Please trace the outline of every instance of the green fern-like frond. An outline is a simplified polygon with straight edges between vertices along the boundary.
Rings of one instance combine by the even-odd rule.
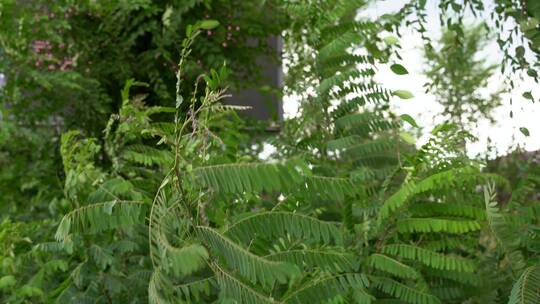
[[[267,259],[271,260],[291,263],[296,265],[306,272],[315,268],[336,272],[356,271],[358,267],[358,263],[355,256],[353,254],[325,249],[299,249],[297,250],[291,250],[274,253],[266,256]]]
[[[373,279],[374,286],[385,293],[391,295],[408,303],[421,304],[440,304],[441,302],[438,298],[431,294],[425,292],[388,278],[384,277],[377,277]]]
[[[486,220],[485,212],[483,209],[469,205],[453,203],[418,203],[420,204],[415,204],[409,207],[408,210],[413,216],[418,217],[442,216],[463,217],[478,220]]]
[[[342,235],[338,226],[334,223],[322,221],[315,218],[297,213],[283,212],[261,212],[242,218],[233,224],[225,231],[225,235],[236,239],[245,244],[247,244],[257,236],[271,238],[275,238],[290,235],[295,239],[308,240],[312,240],[316,242],[323,242],[327,244],[332,241],[338,244],[342,243]]]
[[[420,274],[412,267],[405,264],[388,256],[381,254],[375,254],[371,255],[368,259],[369,265],[379,270],[384,271],[393,275],[403,278],[416,279],[420,278]]]
[[[485,279],[478,274],[474,273],[468,273],[455,271],[435,269],[429,269],[426,276],[438,278],[442,278],[446,280],[466,285],[474,286],[478,287],[485,283]]]
[[[405,184],[395,193],[386,200],[380,210],[379,215],[379,221],[381,221],[388,217],[393,212],[404,205],[411,197],[417,194],[436,189],[447,189],[452,187],[456,187],[461,184],[471,180],[471,178],[476,178],[477,169],[472,167],[461,167],[459,168],[455,168],[432,175],[424,179],[417,183],[411,182]]]
[[[156,137],[168,139],[167,138],[170,140],[167,142],[173,142],[172,136],[173,136],[175,128],[175,124],[174,123],[166,122],[154,122],[149,124],[149,126],[141,131],[141,135],[144,137],[149,138]]]
[[[405,219],[401,219],[397,221],[397,231],[401,233],[445,233],[460,234],[478,230],[481,229],[481,225],[477,221],[465,220],[455,220],[436,218],[409,218]]]
[[[341,53],[345,53],[348,48],[366,40],[369,33],[373,33],[379,28],[374,22],[349,21],[347,22],[340,22],[337,24],[327,26],[323,29],[322,36],[324,41],[324,45],[319,46],[319,54],[318,58],[323,61],[333,56],[331,54]]]
[[[298,268],[291,264],[280,262],[271,261],[262,257],[256,255],[248,251],[210,227],[198,226],[196,229],[197,234],[211,250],[214,255],[223,257],[229,267],[236,270],[239,274],[250,282],[254,284],[258,282],[265,286],[272,286],[275,282],[286,283],[287,279],[300,273]]]
[[[289,189],[291,185],[296,185],[301,184],[306,167],[301,162],[295,161],[274,164],[266,163],[246,163],[217,165],[195,168],[194,173],[198,181],[203,186],[219,192],[235,193],[254,192],[260,192],[265,191],[269,192]]]
[[[350,99],[345,100],[338,105],[332,112],[332,116],[336,118],[342,117],[348,114],[354,113],[358,111],[367,103],[379,104],[384,103],[389,101],[391,93],[381,89],[373,89],[368,92],[361,94]],[[351,90],[343,90],[343,94]]]
[[[162,264],[161,266],[165,272],[170,272],[177,276],[193,274],[192,273],[200,269],[207,263],[205,263],[209,256],[205,247],[199,244],[190,244],[179,248],[173,247],[169,245],[165,248],[162,249],[162,255],[164,255],[161,260]]]
[[[375,180],[383,180],[389,176],[393,175],[395,173],[397,166],[387,166],[380,168],[372,168],[365,166],[363,166],[356,170],[351,172],[351,179],[358,182],[371,182]],[[373,193],[373,189],[368,188],[366,193]]]
[[[206,278],[182,284],[174,286],[177,294],[187,303],[201,303],[201,299],[203,295],[208,296],[210,295],[213,287],[217,284],[215,281],[215,277]]]
[[[458,299],[463,298],[465,294],[462,288],[458,287],[450,286],[437,286],[439,287],[435,287],[431,288],[432,293],[438,298],[443,301],[446,302],[454,301]]]
[[[153,107],[148,107],[144,110],[147,115],[151,115],[161,113],[174,113],[176,112],[176,108],[172,107],[158,106],[151,106]]]
[[[236,300],[240,303],[267,304],[273,304],[280,303],[268,295],[263,294],[257,290],[245,283],[240,279],[236,277],[215,263],[211,266],[216,275],[217,282],[220,288],[220,298],[225,300],[226,299]]]
[[[40,243],[35,245],[33,249],[36,251],[51,252],[63,252],[61,251],[71,252],[72,250],[72,244],[69,244],[66,239],[66,242],[61,242],[63,243],[51,241],[52,242],[46,242]]]
[[[540,265],[535,265],[527,268],[525,270],[518,279],[513,286],[510,296],[508,304],[538,304],[540,301]]]
[[[327,146],[328,150],[343,150],[355,145],[356,145],[364,140],[361,136],[352,134],[354,135],[352,135],[347,136],[343,137],[327,142]]]
[[[171,281],[163,274],[159,268],[154,270],[150,278],[148,285],[148,299],[149,303],[154,304],[167,304],[173,302],[174,297],[173,290],[173,285]]]
[[[387,102],[392,93],[382,88],[374,81],[352,81],[346,86],[339,87],[339,90],[333,90],[329,93],[329,97],[333,99],[346,99],[351,95],[355,95],[356,97],[347,101],[343,104],[338,106],[332,113],[332,117],[338,118],[346,116],[346,114],[352,114],[358,111],[350,111],[354,109],[359,110],[358,106],[362,103],[383,104]]]
[[[320,303],[336,297],[336,296],[345,294],[351,291],[358,291],[357,296],[362,297],[364,301],[358,301],[358,303],[369,303],[375,298],[365,292],[365,288],[370,284],[364,274],[352,274],[330,275],[317,278],[296,289],[292,292],[286,295],[282,299],[283,303],[292,303],[296,304],[311,303]]]
[[[395,150],[398,146],[394,139],[384,138],[374,140],[364,143],[358,143],[347,148],[342,151],[343,158],[350,160],[356,160],[364,157],[384,155],[385,152],[392,151],[389,155],[395,157]]]
[[[114,263],[114,258],[111,251],[104,248],[95,244],[94,244],[90,246],[89,251],[90,256],[91,256],[99,267],[103,270]]]
[[[332,55],[322,59],[317,59],[316,63],[319,70],[323,71],[325,75],[330,74],[332,72],[341,70],[344,67],[363,64],[368,65],[372,65],[375,61],[373,57],[369,55],[360,55],[347,53],[341,52],[343,53],[330,54]]]
[[[335,120],[335,124],[338,129],[343,132],[350,132],[354,134],[366,135],[372,132],[379,132],[387,130],[399,128],[400,124],[396,121],[393,121],[389,119],[373,113],[366,112],[364,113],[360,113],[350,114],[339,118]]]
[[[302,195],[306,193],[311,196],[333,201],[343,201],[346,197],[350,197],[362,192],[365,190],[361,186],[353,184],[349,179],[336,177],[329,177],[312,175],[305,178],[305,184],[298,187],[295,191],[302,191]]]
[[[461,258],[445,255],[412,245],[402,244],[392,244],[381,247],[383,253],[404,258],[418,261],[426,265],[436,269],[457,271],[464,272],[473,272],[477,266],[472,261]]]
[[[216,165],[196,168],[194,172],[197,182],[203,187],[210,188],[218,192],[239,194],[246,193],[258,193],[263,191],[270,192],[278,191],[286,193],[307,193],[311,196],[329,200],[343,201],[346,197],[354,195],[364,190],[364,189],[353,184],[347,178],[319,176],[312,175],[307,167],[301,161],[288,161],[290,162],[272,164],[268,163],[253,163]]]
[[[319,49],[319,56],[320,60],[326,60],[326,58],[332,57],[332,54],[340,53],[344,53],[344,49],[345,50],[353,45],[361,42],[362,38],[358,34],[350,32],[346,32],[345,34],[339,35],[334,39]]]
[[[173,155],[171,151],[164,150],[155,148],[147,145],[137,144],[139,145],[132,145],[127,147],[123,150],[122,157],[130,161],[147,166],[157,165],[164,166],[170,166],[173,162]]]
[[[442,238],[425,242],[422,246],[423,248],[434,251],[445,251],[451,249],[466,247],[474,247],[477,243],[477,239],[473,238],[457,238],[448,236],[447,238],[442,235],[438,235],[442,237]]]
[[[516,232],[511,224],[505,219],[504,214],[500,210],[498,206],[494,184],[488,184],[488,185],[484,187],[484,197],[486,212],[486,217],[491,230],[498,242],[503,248],[507,252],[511,251],[516,246],[520,239],[515,238]]]
[[[358,69],[357,67],[353,67],[339,73],[340,74],[335,74],[329,77],[322,80],[318,88],[318,96],[326,96],[330,90],[331,90],[335,87],[343,86],[344,82],[348,81],[353,78],[361,78],[372,77],[376,74],[373,68],[368,68]]]
[[[120,177],[116,177],[107,180],[101,184],[100,184],[98,188],[89,194],[85,202],[89,204],[99,203],[121,199],[132,201],[138,201],[143,199],[143,197],[139,190],[135,188],[131,181]]]
[[[105,230],[136,225],[144,222],[146,205],[144,203],[135,201],[120,201],[117,200],[108,202],[89,205],[78,208],[66,214],[61,221],[56,232],[55,237],[58,241],[64,241],[71,232],[82,233],[97,233]]]

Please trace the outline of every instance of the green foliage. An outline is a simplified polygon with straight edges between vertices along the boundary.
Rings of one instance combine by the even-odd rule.
[[[480,119],[488,119],[493,122],[492,113],[494,108],[501,104],[501,95],[505,88],[490,92],[488,96],[479,92],[478,88],[484,88],[493,78],[497,65],[488,65],[485,59],[479,59],[478,53],[487,45],[489,34],[488,28],[484,23],[468,28],[461,24],[456,24],[453,28],[444,30],[440,39],[440,48],[436,49],[428,45],[425,50],[425,55],[428,67],[425,73],[429,80],[425,87],[436,96],[438,101],[443,107],[442,116],[448,121],[464,127],[477,124]]]
[[[19,21],[21,42],[8,32],[0,35],[7,57],[1,60],[2,67],[20,63],[20,74],[10,73],[6,94],[14,103],[8,120],[2,120],[0,160],[8,169],[0,175],[0,186],[16,184],[2,200],[32,201],[3,209],[9,218],[0,221],[0,301],[8,303],[322,303],[505,303],[533,303],[538,293],[539,211],[536,194],[540,182],[537,167],[526,167],[526,177],[481,172],[478,161],[467,158],[464,142],[472,137],[458,125],[446,123],[434,128],[428,142],[418,149],[403,135],[402,122],[418,127],[410,115],[397,116],[389,110],[391,98],[412,98],[407,88],[390,92],[375,80],[376,67],[387,64],[399,76],[408,72],[394,57],[398,56],[399,40],[380,37],[403,19],[402,12],[368,21],[354,13],[367,7],[366,1],[327,0],[316,3],[283,1],[246,2],[192,1],[175,5],[150,1],[73,4],[74,10],[93,14],[65,16],[64,20],[22,19],[30,13],[58,13],[71,1],[35,8],[2,3],[2,16],[15,16]],[[258,79],[251,61],[267,50],[249,47],[248,38],[260,39],[284,31],[288,71],[285,90],[301,99],[300,116],[286,120],[277,136],[250,133],[235,111],[243,108],[224,104],[229,84],[236,90],[241,79]],[[43,57],[28,50],[29,43],[42,36],[56,43],[71,42],[66,54],[79,54],[80,61],[63,74],[24,64]],[[33,128],[19,128],[20,109],[30,96],[37,99],[36,117],[54,117],[65,105],[66,95],[88,103],[87,108],[78,106],[62,127],[33,134]],[[30,170],[36,179],[28,181],[16,174],[27,161],[50,155],[43,151],[25,154],[25,148],[46,147],[49,138],[58,138],[60,156]],[[262,160],[257,145],[270,143],[278,149]],[[508,191],[508,184],[515,190],[506,202],[497,203],[497,191]],[[230,10],[238,10],[238,20],[226,19]],[[15,22],[1,19],[6,28],[15,29]],[[237,22],[245,32],[230,35]],[[50,111],[43,110],[45,98],[51,98]],[[62,92],[57,96],[46,91],[46,86]],[[17,93],[27,86],[29,95]],[[54,57],[65,51],[51,50]],[[61,165],[63,172],[53,173]],[[49,193],[47,183],[54,185]]]
[[[540,289],[540,277],[539,266],[535,265],[530,267],[525,270],[513,286],[512,291],[510,295],[509,304],[526,303],[537,303],[538,301]]]
[[[387,294],[391,295],[408,303],[430,304],[433,303],[441,303],[439,299],[432,295],[427,293],[422,292],[401,283],[387,278],[376,278],[375,283],[376,287],[380,289]]]
[[[61,221],[55,236],[56,240],[63,241],[68,237],[69,232],[78,232],[95,233],[110,229],[137,224],[144,219],[143,202],[117,201],[111,201],[102,203],[87,205],[72,211],[65,215]]]
[[[475,266],[473,262],[459,258],[444,255],[412,245],[402,244],[391,244],[383,247],[382,252],[386,254],[397,256],[412,260],[415,260],[421,263],[436,269],[469,272],[474,272]]]
[[[288,235],[295,239],[313,240],[315,242],[322,242],[327,244],[332,241],[338,244],[342,243],[342,236],[337,225],[319,220],[305,215],[286,212],[280,212],[272,211],[270,212],[258,213],[246,216],[233,224],[224,232],[245,243],[256,237],[276,238]]]
[[[388,256],[382,254],[374,253],[369,258],[369,264],[376,269],[384,271],[394,275],[398,277],[405,278],[416,279],[420,278],[420,274],[413,268],[394,259]]]

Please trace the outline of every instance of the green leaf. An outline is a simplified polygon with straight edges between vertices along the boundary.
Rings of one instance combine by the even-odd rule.
[[[216,20],[204,20],[200,22],[199,27],[202,29],[206,30],[210,30],[216,28],[220,23]]]
[[[162,21],[164,26],[166,27],[170,27],[170,22],[171,16],[173,12],[173,10],[171,6],[167,6],[167,7],[163,15],[162,16]]]
[[[256,237],[266,237],[273,239],[285,236],[288,234],[297,239],[310,240],[317,242],[322,242],[327,244],[332,241],[338,244],[342,243],[342,235],[337,224],[330,222],[322,221],[312,217],[298,213],[286,212],[275,212],[267,212],[255,213],[241,219],[230,226],[225,232],[226,235],[238,240],[243,243],[248,244]]]
[[[382,271],[392,274],[398,277],[405,278],[416,279],[420,277],[420,274],[412,267],[407,265],[402,262],[388,256],[381,254],[375,253],[368,258],[368,262],[370,266]]]
[[[406,68],[399,64],[392,64],[390,67],[390,68],[395,74],[399,75],[403,75],[408,74],[408,72]]]
[[[439,304],[442,302],[436,297],[426,292],[409,286],[395,280],[384,277],[374,277],[373,279],[375,288],[379,289],[385,293],[393,296],[407,303]]]
[[[146,207],[144,203],[136,201],[116,201],[112,209],[111,202],[99,203],[83,206],[73,210],[65,215],[62,219],[55,234],[55,238],[59,241],[64,241],[67,237],[69,233],[97,233],[105,230],[136,225],[144,221]]]
[[[14,276],[10,275],[8,275],[0,278],[0,290],[14,286],[16,284],[16,280]]]
[[[512,288],[510,298],[508,304],[531,304],[538,303],[538,292],[540,288],[540,265],[535,265],[526,269],[521,275]]]
[[[388,36],[384,38],[383,37],[383,41],[387,44],[389,45],[393,45],[399,42],[398,38],[394,36]]]
[[[416,141],[412,135],[406,132],[400,132],[400,138],[407,143],[411,144],[415,144],[416,142]]]
[[[179,95],[177,97],[176,103],[176,107],[177,109],[180,108],[180,107],[183,102],[183,96]]]
[[[523,58],[525,53],[525,48],[522,46],[518,46],[515,51],[516,55],[516,57],[521,58]]]
[[[414,96],[410,91],[404,90],[395,90],[393,93],[393,95],[397,96],[402,99],[409,99],[414,97]]]
[[[456,129],[457,126],[455,124],[451,123],[444,123],[437,125],[431,132],[431,134],[436,134],[440,132],[445,132],[450,131]]]
[[[522,95],[523,97],[532,101],[534,101],[534,97],[532,96],[532,92],[530,91],[526,92],[525,91]]]
[[[410,115],[406,114],[402,114],[401,116],[400,114],[401,119],[405,121],[415,128],[419,128],[418,124],[416,122]]]
[[[521,133],[528,137],[529,135],[530,137],[530,133],[529,130],[525,127],[520,127],[519,129]]]
[[[337,296],[346,294],[352,290],[359,292],[361,292],[355,295],[359,301],[355,303],[370,303],[375,299],[364,290],[368,285],[368,279],[363,274],[349,273],[334,275],[326,275],[316,278],[297,288],[292,290],[290,293],[285,295],[281,303],[293,304],[314,303],[328,303],[328,300],[337,297]]]
[[[210,249],[212,254],[222,256],[224,260],[230,268],[238,272],[241,277],[253,284],[259,283],[266,287],[273,286],[276,282],[285,283],[291,278],[300,274],[299,268],[292,264],[283,262],[271,261],[265,258],[252,253],[223,235],[216,230],[205,226],[196,226],[196,232],[199,237]]]
[[[107,215],[112,215],[112,210],[116,203],[116,200],[112,200],[114,201],[106,202],[104,203],[103,210]]]

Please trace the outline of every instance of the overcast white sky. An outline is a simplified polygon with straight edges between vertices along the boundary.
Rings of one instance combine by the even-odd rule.
[[[474,156],[479,153],[483,154],[486,150],[488,136],[499,153],[504,153],[511,146],[519,145],[529,151],[540,150],[540,102],[533,103],[521,96],[523,92],[532,90],[534,96],[537,100],[540,95],[540,86],[531,80],[520,81],[516,78],[516,89],[503,97],[503,106],[495,110],[494,115],[497,122],[494,126],[486,121],[480,122],[479,128],[473,132],[480,140],[467,146],[470,156]],[[389,66],[381,66],[378,73],[377,78],[384,86],[391,90],[405,89],[410,91],[416,96],[412,99],[403,100],[396,97],[391,103],[393,110],[398,114],[410,114],[423,129],[423,134],[418,141],[418,145],[425,142],[433,126],[443,121],[439,118],[434,121],[434,117],[442,109],[433,95],[424,93],[423,84],[427,81],[423,74],[424,64],[422,53],[423,43],[418,34],[413,31],[403,28],[400,41],[402,48],[400,54],[404,61],[398,62],[407,68],[410,74],[399,76],[390,71]],[[362,16],[374,17],[397,10],[407,1],[403,0],[379,1],[367,10],[360,12]],[[436,6],[439,1],[428,1],[428,34],[435,42],[439,36],[441,30],[438,17],[439,12]],[[500,62],[503,55],[494,41],[480,54],[487,57],[489,61]],[[298,108],[298,101],[293,98],[284,98],[284,110],[286,117],[294,116]],[[490,83],[491,90],[497,89],[502,83],[503,76],[499,73],[495,75]],[[530,132],[530,136],[526,137],[519,131],[519,127],[526,127]],[[510,110],[514,112],[513,118],[509,117]],[[510,98],[514,100],[510,106]],[[489,5],[488,0],[485,5]]]

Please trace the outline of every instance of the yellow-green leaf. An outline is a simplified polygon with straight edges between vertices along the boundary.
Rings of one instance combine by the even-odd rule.
[[[404,90],[395,90],[393,93],[393,95],[397,96],[402,99],[410,99],[414,97],[414,96],[410,91]]]

